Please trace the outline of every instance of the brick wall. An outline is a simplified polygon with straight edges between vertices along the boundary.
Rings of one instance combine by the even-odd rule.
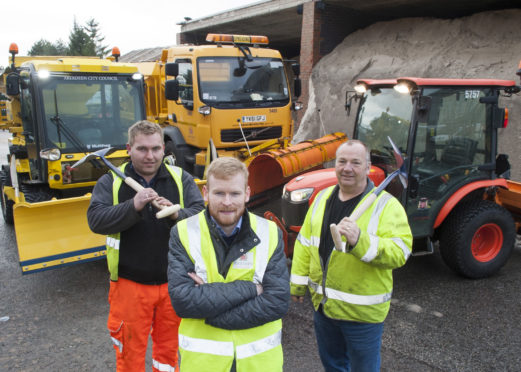
[[[310,78],[313,66],[317,63],[321,56],[320,53],[320,34],[322,23],[322,13],[317,6],[317,2],[314,1],[303,4],[303,11],[302,24],[300,58],[301,69],[302,89],[302,94],[299,100],[304,103],[304,108],[297,115],[297,128],[305,111],[309,97],[309,78]]]
[[[364,25],[364,21],[367,17],[362,17],[354,11],[345,9],[319,1],[314,1],[303,4],[303,12],[301,38],[301,49],[300,56],[302,87],[302,94],[299,100],[304,103],[304,109],[297,114],[296,127],[297,128],[306,110],[309,97],[309,80],[314,66],[318,63],[321,58],[329,53],[350,33]]]

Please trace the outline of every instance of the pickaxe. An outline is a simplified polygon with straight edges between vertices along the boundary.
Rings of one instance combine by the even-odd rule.
[[[124,180],[125,183],[137,192],[138,192],[144,189],[144,187],[132,178],[124,174],[120,169],[115,166],[105,157],[112,153],[117,149],[109,147],[88,154],[74,164],[73,164],[71,168],[75,168],[79,166],[84,163],[93,159],[100,158],[108,168],[114,172],[117,176]],[[159,210],[156,214],[156,218],[160,219],[170,215],[180,210],[180,205],[176,204],[171,206],[163,206],[153,199],[152,205]]]
[[[400,151],[388,135],[388,139],[392,146],[394,155],[398,169],[393,172],[377,187],[375,191],[368,195],[362,204],[351,214],[350,218],[356,221],[374,202],[378,196],[389,184],[397,175],[405,189],[407,186],[407,174],[405,164]],[[333,240],[335,245],[335,249],[342,252],[345,252],[345,244],[342,240],[336,224],[331,224],[330,228]]]

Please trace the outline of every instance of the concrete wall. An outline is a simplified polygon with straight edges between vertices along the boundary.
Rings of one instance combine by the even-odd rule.
[[[294,143],[307,139],[317,138],[332,131],[342,131],[352,135],[356,106],[348,117],[344,109],[345,92],[352,89],[358,78],[391,78],[407,76],[449,78],[490,78],[515,80],[519,84],[519,78],[516,74],[521,56],[521,9],[513,9],[480,13],[467,17],[452,19],[420,18],[405,18],[387,22],[380,22],[350,34],[330,53],[324,56],[318,51],[319,60],[313,68],[307,94],[309,98],[308,106],[294,139]],[[510,123],[508,128],[500,130],[499,151],[509,154],[513,169],[512,179],[521,180],[521,152],[516,151],[521,138],[521,94],[508,98],[504,98],[499,102],[510,109]],[[321,17],[322,27],[326,29],[327,18]],[[343,26],[331,24],[327,26],[332,30]],[[306,68],[307,60],[301,60],[302,70]],[[323,42],[326,33],[322,32],[319,36]]]

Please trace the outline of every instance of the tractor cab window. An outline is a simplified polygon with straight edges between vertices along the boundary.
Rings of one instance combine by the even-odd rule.
[[[391,87],[387,88],[374,88],[367,91],[364,95],[360,104],[356,129],[354,137],[365,143],[369,149],[371,154],[371,161],[372,165],[382,168],[387,174],[397,169],[392,147],[388,139],[389,136],[405,157],[407,150],[407,144],[409,136],[409,131],[412,114],[412,99],[410,95],[405,95],[397,92]]]
[[[441,88],[424,88],[423,95],[430,98],[430,107],[426,116],[417,125],[411,172],[419,181],[418,195],[408,201],[408,207],[412,215],[421,214],[423,210],[440,207],[447,197],[464,184],[484,177],[486,171],[480,170],[478,166],[492,161],[489,149],[487,145],[490,141],[491,129],[486,123],[489,116],[486,104],[480,103],[480,98],[492,94],[491,90],[477,87],[445,87]],[[430,224],[426,223],[425,228]]]
[[[275,107],[289,104],[289,91],[283,63],[280,59],[252,57],[250,61],[244,57],[207,57],[198,59],[198,68],[201,99],[207,105],[221,108],[254,107]]]

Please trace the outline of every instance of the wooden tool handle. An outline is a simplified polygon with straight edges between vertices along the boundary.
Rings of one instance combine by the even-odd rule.
[[[377,196],[374,192],[368,196],[358,208],[351,214],[350,218],[356,221],[374,202],[376,200]],[[346,252],[346,243],[343,242],[340,234],[336,225],[337,224],[331,224],[330,227],[331,234],[335,245],[335,249],[341,252]]]
[[[367,197],[358,208],[357,207],[351,215],[350,218],[356,221],[369,207],[373,204],[377,197],[377,196],[374,192],[367,196]]]
[[[165,206],[159,205],[159,209],[160,209],[156,214],[156,218],[160,219],[173,214],[180,210],[181,208],[179,204],[174,204],[176,205],[169,206]]]
[[[174,205],[170,206],[165,206],[160,204],[155,200],[151,201],[151,203],[155,208],[159,210],[156,214],[156,218],[160,219],[169,216],[174,213],[181,209],[179,204]],[[125,183],[137,192],[138,192],[144,189],[144,187],[132,178],[127,176],[124,180]]]
[[[330,224],[330,229],[334,244],[336,250],[341,252],[345,252],[345,243],[342,241],[341,236],[336,225],[337,224]]]

